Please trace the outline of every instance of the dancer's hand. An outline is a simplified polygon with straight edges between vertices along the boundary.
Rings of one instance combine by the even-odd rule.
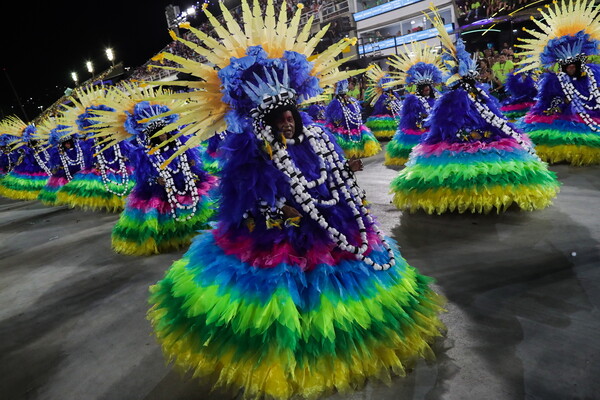
[[[349,166],[352,172],[362,171],[364,167],[363,163],[361,159],[352,159],[348,161]]]
[[[295,208],[288,205],[284,205],[281,210],[286,218],[287,219],[296,217],[300,217],[301,215],[298,210],[295,209]]]

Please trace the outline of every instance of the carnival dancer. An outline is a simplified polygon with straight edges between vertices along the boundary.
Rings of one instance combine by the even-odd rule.
[[[40,126],[40,138],[48,143],[53,152],[50,153],[49,168],[52,174],[45,185],[41,190],[37,197],[43,204],[51,206],[57,204],[56,193],[63,186],[72,180],[76,173],[85,168],[86,153],[90,151],[88,144],[81,144],[79,134],[70,130],[68,126],[52,122],[45,126]]]
[[[410,50],[405,46],[405,52],[389,59],[388,63],[394,68],[391,74],[393,80],[387,84],[393,87],[397,85],[415,86],[416,93],[406,95],[402,104],[402,117],[398,130],[390,142],[386,145],[385,165],[395,165],[400,166],[405,164],[413,147],[419,143],[422,135],[429,130],[425,122],[439,94],[435,87],[443,83],[443,68],[439,56],[431,52],[429,47],[414,43]]]
[[[135,187],[127,197],[125,207],[112,231],[112,247],[118,253],[138,256],[162,253],[182,248],[189,245],[191,240],[199,231],[210,227],[209,220],[215,211],[214,202],[208,195],[209,190],[215,186],[217,179],[203,170],[201,154],[197,147],[180,150],[186,138],[174,138],[179,131],[164,128],[178,120],[178,115],[170,113],[173,106],[184,101],[170,99],[164,100],[169,91],[146,88],[127,82],[117,89],[118,93],[105,103],[113,111],[97,111],[96,140],[104,144],[104,134],[107,142],[131,141],[135,148],[130,152]],[[176,153],[177,157],[166,166],[164,161]],[[166,143],[164,147],[157,146]]]
[[[502,103],[500,110],[509,121],[515,122],[520,118],[524,116],[535,103],[535,98],[537,95],[537,76],[531,72],[527,73],[512,72],[508,74],[507,79],[504,85],[508,96]]]
[[[544,67],[549,70],[541,75],[537,100],[523,119],[519,126],[525,131],[536,145],[536,150],[542,159],[550,163],[566,162],[578,166],[600,163],[600,92],[597,80],[600,75],[600,65],[587,63],[585,58],[600,54],[600,10],[593,0],[571,0],[554,4],[541,12],[541,19],[535,21],[541,32],[524,29],[534,38],[521,39],[525,44],[516,45],[524,50],[520,54],[527,57],[518,64],[522,66],[519,72],[535,71]],[[558,63],[558,72],[552,72]]]
[[[335,96],[328,105],[325,112],[326,120],[326,128],[332,132],[348,158],[360,158],[373,156],[381,150],[380,144],[368,127],[363,124],[362,111],[358,100],[347,95],[348,85],[348,79],[335,83]]]
[[[37,129],[35,125],[26,123],[16,116],[9,116],[3,122],[1,131],[7,134],[19,138],[11,143],[12,152],[16,151],[21,153],[12,170],[0,180],[0,196],[17,200],[35,200],[51,174],[48,164],[50,158],[50,154],[43,146],[37,135]]]
[[[528,211],[543,208],[551,204],[559,189],[559,184],[554,173],[548,170],[547,164],[540,160],[529,140],[513,127],[497,108],[497,102],[476,82],[477,72],[476,63],[465,50],[463,41],[458,39],[455,46],[446,30],[437,10],[432,7],[433,15],[432,23],[438,30],[443,46],[442,61],[452,75],[445,83],[451,89],[436,101],[429,118],[430,130],[412,151],[406,166],[391,183],[394,204],[400,209],[413,212],[419,210],[429,213],[460,212],[487,213],[494,209],[499,213],[514,205]]]
[[[223,3],[221,7],[227,30],[206,10],[207,17],[222,40],[208,41],[204,32],[191,30],[208,47],[192,45],[209,60],[204,64],[168,53],[161,56],[182,65],[179,69],[207,79],[191,94],[194,108],[181,115],[182,133],[196,133],[185,145],[192,146],[225,127],[230,131],[223,147],[228,152],[219,183],[221,198],[216,229],[196,235],[187,253],[169,269],[164,279],[151,288],[149,316],[166,357],[182,368],[215,385],[243,391],[246,398],[315,398],[333,391],[354,391],[371,378],[389,378],[391,373],[402,374],[422,356],[433,357],[430,342],[444,329],[438,318],[442,299],[429,288],[430,279],[420,275],[400,256],[397,245],[381,233],[365,203],[364,192],[358,186],[353,172],[360,168],[360,159],[348,162],[332,136],[317,125],[304,125],[296,106],[352,72],[338,72],[335,57],[354,42],[343,39],[308,62],[319,40],[309,38],[310,24],[298,33],[299,9],[288,24],[284,5],[279,18],[275,19],[273,1],[267,0],[265,15],[242,0],[243,24],[238,24]],[[223,108],[208,99],[220,98]]]
[[[110,100],[109,96],[114,96],[116,92],[103,87],[92,87],[77,90],[74,96],[70,98],[71,104],[65,105],[60,118],[60,124],[66,126],[73,131],[77,131],[89,142],[90,150],[86,153],[90,156],[85,161],[86,167],[74,175],[72,180],[61,187],[57,193],[57,203],[93,211],[119,212],[123,210],[126,198],[133,188],[134,184],[131,176],[133,171],[129,157],[131,151],[134,147],[127,141],[121,141],[108,147],[100,145],[94,135],[96,122],[92,119],[97,116],[97,111],[115,111],[102,104]]]
[[[319,101],[309,105],[304,110],[311,118],[315,124],[318,124],[325,127],[326,121],[325,113],[327,108],[323,101]]]
[[[365,92],[365,102],[368,102],[373,108],[371,114],[366,120],[365,124],[372,132],[377,139],[389,140],[393,137],[397,130],[401,115],[402,101],[395,91],[393,87],[386,85],[392,80],[388,71],[383,71],[380,66],[374,64],[365,73],[368,80],[367,88]]]
[[[19,159],[20,152],[12,150],[11,144],[19,138],[16,136],[0,132],[0,179],[12,171]],[[2,129],[3,123],[5,121],[0,121],[0,130]]]

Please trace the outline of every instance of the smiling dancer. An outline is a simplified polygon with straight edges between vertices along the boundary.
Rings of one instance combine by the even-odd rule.
[[[223,147],[229,154],[222,168],[220,187],[221,194],[217,228],[197,236],[182,259],[174,263],[162,280],[152,287],[150,318],[166,357],[204,381],[245,393],[245,398],[313,398],[336,391],[350,391],[361,387],[370,378],[388,379],[391,374],[403,374],[421,357],[434,357],[429,343],[444,329],[438,318],[441,300],[429,287],[431,280],[420,275],[403,260],[395,243],[381,233],[365,202],[364,192],[358,186],[353,172],[360,168],[358,161],[348,162],[332,136],[316,124],[303,124],[297,106],[353,72],[338,72],[335,57],[353,43],[343,39],[308,62],[319,40],[309,36],[310,24],[299,33],[300,9],[288,23],[285,8],[275,20],[273,1],[268,0],[264,19],[259,9],[252,10],[243,0],[243,25],[238,25],[224,5],[220,5],[228,28],[223,27],[208,11],[207,15],[222,41],[212,40],[199,30],[190,30],[206,45],[194,48],[208,59],[206,65],[165,52],[163,57],[181,64],[180,70],[206,79],[191,96],[196,107],[181,116],[182,134],[195,133],[186,146],[192,146],[226,127],[230,132]]]

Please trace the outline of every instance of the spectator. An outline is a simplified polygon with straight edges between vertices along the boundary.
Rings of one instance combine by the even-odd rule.
[[[508,60],[506,54],[500,54],[497,62],[493,64],[492,68],[493,78],[494,82],[496,86],[498,96],[501,100],[505,96],[504,85],[506,81],[508,73],[514,71],[514,66],[513,62]]]

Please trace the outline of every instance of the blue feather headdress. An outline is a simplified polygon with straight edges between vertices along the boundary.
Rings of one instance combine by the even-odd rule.
[[[146,137],[150,137],[169,124],[173,123],[180,117],[176,114],[162,115],[167,113],[171,110],[166,105],[158,104],[153,104],[148,101],[143,101],[136,104],[133,108],[133,112],[126,111],[127,117],[124,124],[124,127],[128,133],[134,136],[142,135]]]
[[[518,65],[523,66],[519,72],[553,67],[557,63],[562,66],[577,62],[585,63],[587,57],[600,54],[600,9],[594,0],[568,0],[570,1],[555,2],[552,7],[546,4],[546,10],[540,10],[542,16],[539,20],[532,18],[533,22],[539,27],[539,31],[530,30],[525,28],[523,30],[531,35],[531,38],[518,38],[523,43],[516,46],[524,50],[516,55],[526,57]]]
[[[80,137],[80,135],[72,131],[70,127],[66,125],[59,124],[49,131],[48,142],[51,146],[55,146],[62,142],[63,142],[72,138],[76,138]]]

